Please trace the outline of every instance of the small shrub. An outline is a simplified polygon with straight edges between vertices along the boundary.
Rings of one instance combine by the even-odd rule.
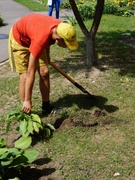
[[[73,27],[76,23],[77,25],[77,21],[76,18],[72,17],[70,17],[66,15],[66,19],[65,22],[71,24]]]
[[[38,0],[41,4],[45,6],[46,4],[47,6],[47,0]]]
[[[109,1],[105,3],[104,8],[104,12],[102,13],[107,14],[113,14],[119,16],[129,17],[133,15],[132,11],[131,13],[129,7],[126,6],[126,1],[121,1],[118,3],[114,3],[111,1]],[[124,4],[121,4],[122,3]]]
[[[117,12],[118,8],[117,6],[110,2],[106,2],[108,3],[105,3],[104,8],[104,12],[102,13],[107,14],[115,14]]]
[[[61,8],[66,9],[71,9],[70,3],[68,2],[64,2],[61,4]]]
[[[0,14],[0,26],[4,25],[3,24],[3,20]]]
[[[128,10],[120,8],[121,9],[118,9],[116,13],[114,14],[118,16],[128,17],[133,16],[133,13]]]
[[[78,5],[78,9],[81,16],[83,20],[90,19],[92,19],[94,16],[95,8],[93,7],[82,4],[83,5]]]

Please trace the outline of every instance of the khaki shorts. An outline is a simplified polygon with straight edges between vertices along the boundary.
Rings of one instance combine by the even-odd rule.
[[[16,42],[12,34],[12,28],[10,31],[8,43],[8,51],[9,59],[12,72],[13,71],[20,73],[25,73],[27,72],[29,59],[30,53],[29,48],[21,46],[21,45]],[[43,53],[40,57],[39,60],[39,66],[46,66],[48,64],[47,57],[45,49]]]

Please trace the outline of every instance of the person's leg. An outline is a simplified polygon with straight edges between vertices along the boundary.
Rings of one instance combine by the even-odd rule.
[[[56,18],[59,19],[59,12],[60,4],[60,0],[56,0],[55,6],[56,12]]]
[[[53,108],[50,104],[50,79],[49,74],[48,61],[48,57],[46,51],[46,49],[42,54],[39,60],[39,65],[38,69],[39,77],[39,86],[41,94],[42,100],[42,111],[43,115],[46,114],[52,113],[51,112]]]
[[[54,7],[50,6],[49,5],[48,16],[52,16],[53,8]]]
[[[38,70],[39,74],[39,86],[41,94],[42,100],[42,114],[45,115],[50,114],[52,112],[53,108],[50,104],[50,84],[49,71],[48,66],[40,66]]]
[[[48,16],[52,16],[53,11],[55,2],[55,0],[52,0],[52,5],[49,5]]]
[[[39,77],[39,86],[42,98],[42,115],[45,116],[43,115],[54,114],[59,114],[63,112],[63,110],[57,109],[56,109],[52,106],[50,104],[50,80],[49,73],[48,62],[50,58],[48,58],[48,56],[46,52],[47,51],[44,51],[41,56],[39,60],[39,65],[38,69]]]
[[[13,37],[12,32],[12,28],[9,35],[8,44],[8,51],[9,59],[12,72],[13,71],[18,72],[20,76],[19,89],[19,96],[21,101],[24,101],[25,93],[25,85],[27,73],[28,62],[29,58],[29,49],[18,44]]]
[[[42,98],[43,103],[44,102],[48,102],[49,100],[50,86],[49,71],[48,66],[43,66],[39,67],[39,71],[38,69],[39,75],[39,86]]]

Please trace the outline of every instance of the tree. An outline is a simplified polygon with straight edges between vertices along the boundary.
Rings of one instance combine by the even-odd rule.
[[[97,63],[97,58],[95,48],[95,36],[97,32],[100,22],[101,18],[103,13],[104,5],[105,0],[97,0],[97,4],[95,10],[95,14],[92,26],[91,27],[89,32],[85,25],[83,21],[76,5],[75,0],[69,0],[69,2],[72,8],[73,12],[80,27],[82,31],[86,38],[86,61],[88,66],[91,67],[95,64]]]

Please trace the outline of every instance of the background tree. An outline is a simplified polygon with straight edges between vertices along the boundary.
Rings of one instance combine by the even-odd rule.
[[[82,31],[86,38],[86,61],[88,66],[91,67],[95,64],[97,63],[97,57],[95,49],[95,36],[99,26],[101,18],[103,13],[104,5],[105,0],[97,0],[97,4],[95,10],[95,14],[92,26],[91,25],[90,31],[87,29],[83,21],[76,5],[75,0],[69,0],[69,2],[71,6],[77,21]]]

